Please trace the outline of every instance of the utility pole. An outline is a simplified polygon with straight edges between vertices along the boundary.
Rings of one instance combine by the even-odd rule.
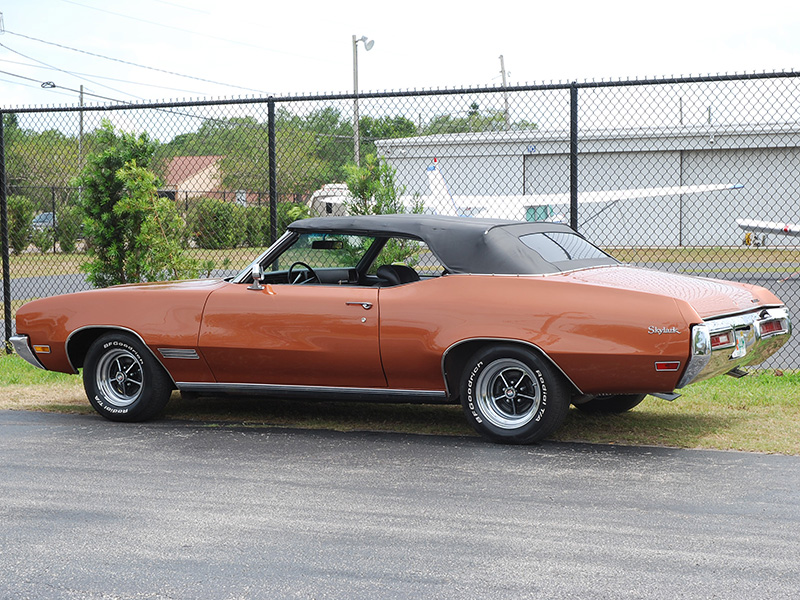
[[[360,166],[360,139],[359,126],[358,73],[358,59],[357,46],[358,42],[363,42],[366,51],[370,51],[374,44],[374,40],[369,40],[365,35],[357,39],[355,35],[352,35],[353,63],[354,97],[354,116],[353,120],[354,138],[354,158],[356,166]]]
[[[509,104],[508,97],[508,93],[505,88],[507,87],[507,73],[505,69],[504,62],[504,55],[499,56],[501,67],[502,85],[504,89],[504,114],[505,128],[507,131],[510,127]]]
[[[81,109],[79,112],[79,135],[78,139],[79,157],[79,170],[82,170],[83,166],[83,146],[84,122],[84,114],[83,110],[84,104],[84,87],[81,83],[80,87],[79,100],[79,105]]]

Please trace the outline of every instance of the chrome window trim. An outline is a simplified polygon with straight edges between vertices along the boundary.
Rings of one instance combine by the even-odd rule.
[[[272,262],[265,260],[269,257],[273,260],[286,249],[284,248],[290,240],[293,241],[299,235],[291,231],[287,231],[281,236],[275,242],[254,260],[243,270],[236,276],[232,279],[232,283],[243,283],[249,278],[255,265],[261,266],[262,264]],[[270,254],[274,254],[277,256],[271,257]]]
[[[464,276],[489,277],[544,278],[570,274],[579,272],[586,271],[610,268],[617,268],[623,266],[635,268],[640,268],[635,266],[622,263],[617,264],[597,265],[591,266],[577,267],[560,271],[556,271],[545,273],[493,273],[471,272],[457,272],[449,273],[448,276]]]

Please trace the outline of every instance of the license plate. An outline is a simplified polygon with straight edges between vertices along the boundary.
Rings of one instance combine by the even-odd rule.
[[[737,359],[742,357],[746,355],[747,349],[746,340],[747,330],[739,330],[735,332],[735,349],[731,355],[731,359]]]

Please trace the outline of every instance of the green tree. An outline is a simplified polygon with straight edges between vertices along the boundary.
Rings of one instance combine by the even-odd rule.
[[[201,198],[194,204],[188,217],[193,238],[198,247],[205,249],[233,249],[241,242],[243,237],[247,241],[245,210],[233,203],[214,198]],[[267,215],[266,222],[268,227],[269,219]]]
[[[173,202],[167,198],[159,197],[157,191],[157,179],[151,171],[137,165],[135,160],[127,162],[116,174],[124,187],[123,196],[113,209],[114,213],[131,225],[123,239],[127,256],[125,267],[127,281],[156,281],[197,277],[200,265],[185,254],[182,242],[186,227]]]
[[[532,130],[537,128],[537,124],[524,120],[519,120],[512,123],[507,123],[504,111],[499,109],[493,109],[483,112],[477,102],[472,102],[464,117],[454,117],[450,114],[437,115],[423,127],[421,133],[425,135],[477,132],[500,131],[508,129],[519,130]]]
[[[31,239],[34,245],[41,253],[45,253],[49,251],[53,250],[55,235],[53,228],[46,227],[32,232]]]
[[[76,242],[81,232],[81,228],[82,216],[79,208],[72,205],[66,205],[57,215],[56,236],[62,253],[74,253],[76,249]]]
[[[328,106],[311,112],[296,126],[313,134],[313,152],[315,157],[327,164],[330,177],[328,181],[343,181],[345,177],[344,166],[353,159],[354,139],[352,120],[342,118],[341,111],[337,108]]]
[[[352,120],[343,118],[340,109],[330,106],[323,106],[304,115],[298,115],[284,108],[277,109],[275,121],[278,196],[305,196],[331,181],[342,181],[347,177],[345,165],[352,161],[354,141]],[[226,189],[265,193],[269,191],[269,137],[268,124],[260,122],[252,116],[224,119],[209,119],[194,133],[181,134],[159,148],[155,157],[156,171],[163,172],[173,156],[214,155],[221,156],[222,182]],[[402,116],[366,117],[361,118],[362,157],[375,152],[374,140],[378,139],[416,135],[416,127],[412,121]]]
[[[424,208],[421,202],[415,201],[412,206],[406,207],[401,198],[405,191],[405,186],[397,186],[395,179],[396,170],[383,159],[371,154],[366,156],[363,166],[348,165],[346,183],[353,199],[345,204],[348,212],[355,215],[372,215],[412,213],[421,213]],[[414,265],[421,244],[412,240],[389,239],[381,252],[381,260],[385,263],[402,262],[409,265]],[[355,247],[354,252],[359,255],[364,249]],[[376,262],[372,267],[373,272],[379,266]]]
[[[41,132],[34,132],[21,129],[15,120],[5,120],[3,125],[10,124],[11,128],[5,135],[6,166],[8,181],[15,186],[31,188],[31,194],[34,188],[64,188],[79,173],[78,142],[76,138],[67,136],[57,130],[49,130]]]
[[[82,187],[83,195],[80,207],[82,211],[88,259],[82,267],[91,283],[97,287],[152,280],[156,278],[173,278],[192,274],[193,265],[182,256],[180,245],[180,218],[172,202],[157,197],[157,179],[148,168],[157,145],[144,133],[138,136],[123,132],[117,133],[107,119],[96,133],[97,151],[89,155],[82,176],[74,183]]]
[[[360,148],[362,159],[368,155],[376,153],[375,141],[381,139],[411,137],[417,135],[417,127],[412,121],[403,116],[393,116],[395,117],[384,116],[375,118],[368,116],[360,118],[360,131],[362,143]]]
[[[12,195],[7,198],[9,244],[15,254],[20,254],[29,246],[31,231],[31,225],[34,214],[34,208],[33,203],[24,196]]]
[[[308,194],[330,180],[332,175],[330,164],[315,155],[314,150],[315,134],[298,128],[293,124],[276,127],[277,192],[279,196]],[[230,146],[227,153],[221,162],[223,177],[223,184],[230,189],[243,189],[249,191],[269,191],[268,132],[266,125],[240,132],[236,143]]]
[[[348,212],[355,215],[373,215],[403,213],[406,211],[400,198],[405,191],[405,186],[397,187],[394,180],[396,172],[385,160],[379,158],[374,154],[366,155],[363,166],[358,166],[351,164],[346,167],[346,183],[353,199],[345,204]]]

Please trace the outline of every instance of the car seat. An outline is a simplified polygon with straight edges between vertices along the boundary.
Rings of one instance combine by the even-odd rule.
[[[417,281],[421,279],[414,269],[405,265],[392,265],[383,265],[379,267],[376,273],[378,277],[388,282],[390,286]]]

